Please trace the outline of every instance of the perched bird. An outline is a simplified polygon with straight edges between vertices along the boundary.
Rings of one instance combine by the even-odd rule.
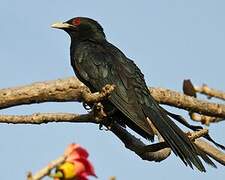
[[[115,84],[115,89],[107,101],[102,102],[106,112],[108,112],[112,118],[116,120],[118,123],[126,125],[145,138],[153,140],[154,134],[151,124],[155,127],[175,154],[179,156],[184,163],[192,168],[195,166],[201,171],[206,171],[200,159],[200,157],[207,163],[215,167],[215,165],[204,152],[197,148],[195,144],[191,142],[187,136],[170,118],[168,112],[159,105],[150,94],[144,79],[144,76],[134,62],[128,58],[116,47],[107,41],[102,26],[96,21],[92,19],[84,17],[76,17],[65,22],[52,24],[52,27],[64,30],[70,35],[71,39],[70,53],[72,66],[78,79],[88,86],[92,92],[98,91],[107,84]]]

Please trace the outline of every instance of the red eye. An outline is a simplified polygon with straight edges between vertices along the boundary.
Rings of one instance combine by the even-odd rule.
[[[80,25],[81,21],[80,18],[76,18],[72,21],[73,25],[79,26],[77,25]]]

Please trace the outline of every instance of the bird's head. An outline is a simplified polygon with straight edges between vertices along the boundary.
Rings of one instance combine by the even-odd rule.
[[[105,40],[105,35],[103,29],[100,24],[96,21],[92,19],[84,17],[75,17],[77,18],[73,18],[65,22],[61,22],[52,24],[51,28],[56,28],[61,29],[67,32],[70,36],[72,40],[85,40],[89,39],[99,41]]]

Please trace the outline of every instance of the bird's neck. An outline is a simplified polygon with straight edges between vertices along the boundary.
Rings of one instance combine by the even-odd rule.
[[[79,33],[79,31],[75,33],[71,32],[69,32],[70,38],[71,36],[71,41],[73,41],[80,42],[89,40],[97,42],[102,42],[106,40],[104,32],[100,31],[96,31],[98,30],[94,31],[93,30],[91,31],[87,31],[87,30],[82,32],[80,31]]]

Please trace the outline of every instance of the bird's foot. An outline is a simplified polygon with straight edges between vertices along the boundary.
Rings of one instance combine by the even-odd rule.
[[[92,108],[94,115],[96,123],[100,124],[99,125],[99,129],[101,130],[105,130],[107,131],[111,129],[111,126],[114,121],[113,120],[110,116],[110,114],[112,114],[116,111],[114,110],[110,111],[109,114],[104,111],[104,109],[103,105],[99,102],[99,103],[94,104]],[[103,128],[104,127],[106,128]]]

